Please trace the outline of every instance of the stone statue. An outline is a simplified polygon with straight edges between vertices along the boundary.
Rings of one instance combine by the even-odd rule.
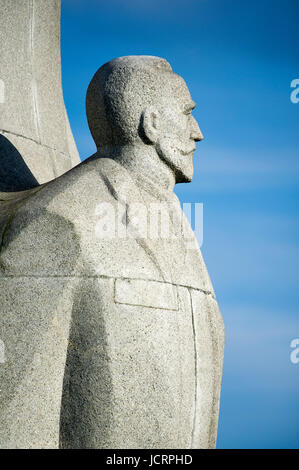
[[[191,113],[195,105],[183,79],[174,73],[166,60],[149,56],[129,56],[112,60],[99,69],[89,85],[86,102],[89,125],[97,147],[96,154],[58,178],[24,195],[21,203],[10,209],[10,216],[5,226],[0,255],[0,325],[6,360],[1,366],[0,443],[2,447],[41,448],[214,448],[216,441],[224,341],[223,324],[211,282],[195,237],[173,192],[174,184],[192,181],[194,144],[202,139],[201,131]]]
[[[0,161],[0,240],[11,209],[15,204],[28,194],[22,191],[28,191],[61,175],[81,162],[73,138],[64,104],[61,81],[60,32],[60,0],[0,0]]]

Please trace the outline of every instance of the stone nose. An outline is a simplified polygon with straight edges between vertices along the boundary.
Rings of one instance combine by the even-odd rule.
[[[193,116],[192,115],[191,133],[190,138],[197,142],[198,142],[202,140],[203,139],[203,135],[201,131],[197,122]]]

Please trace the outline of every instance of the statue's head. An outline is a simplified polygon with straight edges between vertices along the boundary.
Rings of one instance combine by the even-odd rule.
[[[191,98],[189,91],[183,79],[172,71],[171,65],[164,59],[151,56],[128,56],[115,59],[102,66],[95,74],[88,88],[86,101],[87,115],[89,126],[99,152],[107,151],[124,146],[152,146],[160,157],[173,171],[175,175],[176,182],[187,182],[192,180],[193,172],[193,153],[195,149],[195,141],[201,141],[203,137],[196,121],[191,113],[195,105]]]

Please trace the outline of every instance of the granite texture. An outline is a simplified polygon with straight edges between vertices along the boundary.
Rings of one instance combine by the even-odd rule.
[[[0,446],[6,448],[214,448],[216,443],[224,342],[224,328],[211,282],[197,242],[173,191],[174,184],[192,181],[194,143],[203,139],[200,130],[191,113],[194,103],[183,80],[175,74],[164,59],[147,56],[132,56],[113,60],[98,70],[89,87],[87,95],[87,116],[98,150],[95,155],[55,180],[35,189],[2,201],[6,208],[0,255],[0,325],[6,360],[1,367]],[[155,216],[157,207],[165,215],[160,219]]]
[[[72,136],[62,94],[60,52],[60,0],[0,0],[1,23],[0,34],[0,79],[4,89],[4,99],[0,103],[0,137],[5,136],[0,141],[0,192],[26,190],[59,176],[79,163],[80,159]]]

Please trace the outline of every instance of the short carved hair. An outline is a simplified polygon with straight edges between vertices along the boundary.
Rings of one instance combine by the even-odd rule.
[[[173,72],[169,63],[164,59],[152,56],[125,56],[113,60],[103,65],[94,75],[87,90],[86,103],[86,110],[89,127],[98,149],[103,146],[120,146],[135,142],[139,137],[139,127],[141,114],[146,106],[157,105],[170,88],[171,77],[179,77]]]

